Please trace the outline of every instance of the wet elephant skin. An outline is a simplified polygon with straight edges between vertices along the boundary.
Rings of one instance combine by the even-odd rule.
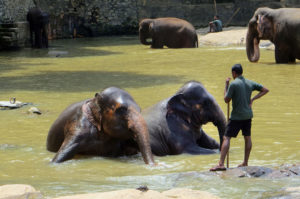
[[[110,157],[116,157],[126,155],[132,155],[141,152],[145,163],[150,164],[154,163],[149,141],[149,136],[146,124],[140,113],[140,108],[133,99],[130,94],[123,90],[115,87],[110,87],[96,94],[94,98],[82,101],[71,105],[63,111],[50,128],[47,139],[47,150],[57,153],[52,161],[57,163],[72,159],[77,154],[83,154]]]

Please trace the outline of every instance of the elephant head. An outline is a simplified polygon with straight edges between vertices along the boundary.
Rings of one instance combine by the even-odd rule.
[[[261,39],[268,40],[272,42],[274,41],[274,34],[275,30],[274,21],[273,14],[272,16],[273,9],[267,8],[258,8],[253,17],[250,20],[248,25],[248,29],[246,39],[246,48],[248,59],[248,60],[252,62],[256,62],[260,59],[259,43]]]
[[[145,164],[153,164],[154,162],[149,141],[149,135],[146,123],[142,117],[140,108],[134,100],[130,95],[130,94],[123,90],[115,87],[111,87],[106,89],[100,93],[96,93],[94,99],[95,103],[93,103],[96,108],[91,110],[97,110],[98,114],[93,115],[98,115],[94,120],[98,121],[100,130],[111,137],[123,140],[125,140],[133,138],[137,143],[142,154]]]
[[[139,38],[141,43],[145,45],[152,45],[152,42],[147,41],[147,39],[151,39],[152,38],[153,24],[153,20],[151,19],[143,19],[139,24]]]
[[[190,81],[183,86],[174,96],[169,99],[167,109],[168,109],[168,113],[172,112],[172,113],[176,112],[180,117],[185,118],[186,121],[196,129],[200,129],[202,125],[211,122],[218,128],[220,143],[220,147],[222,144],[226,126],[226,120],[225,116],[223,112],[211,94],[205,89],[201,83],[194,81]]]

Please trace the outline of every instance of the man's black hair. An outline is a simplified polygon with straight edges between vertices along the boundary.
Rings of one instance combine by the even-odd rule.
[[[244,72],[243,71],[241,64],[236,64],[232,66],[232,71],[236,72],[236,74],[240,75]]]

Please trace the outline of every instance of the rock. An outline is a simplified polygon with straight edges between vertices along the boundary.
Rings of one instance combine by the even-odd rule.
[[[232,168],[228,169],[220,174],[223,177],[262,177],[267,175],[273,172],[273,170],[269,168],[258,166],[249,166],[245,167],[240,167]]]
[[[213,172],[217,175],[223,177],[254,177],[275,178],[280,178],[291,177],[300,176],[300,164],[294,164],[292,165],[282,165],[281,167],[277,168],[273,168],[273,169],[260,166],[255,166],[239,167],[227,169],[228,170],[224,171]]]
[[[38,108],[34,107],[30,107],[27,112],[30,114],[36,114],[41,115],[42,113],[41,112]]]
[[[290,187],[284,190],[289,194],[287,195],[291,196],[291,198],[300,198],[300,187]]]
[[[40,192],[36,191],[33,187],[29,185],[19,184],[13,184],[9,185],[6,185],[0,186],[0,199],[40,199],[44,198],[41,194]]]
[[[172,189],[161,193],[157,191],[149,190],[144,192],[134,189],[130,189],[115,191],[100,193],[83,194],[70,196],[59,197],[53,199],[91,199],[89,198],[98,199],[113,199],[117,198],[128,199],[175,199],[173,198],[180,199],[200,199],[198,198],[205,199],[219,199],[219,197],[213,195],[207,192],[188,189],[182,188],[184,189]]]
[[[166,191],[162,192],[162,194],[168,198],[189,199],[200,199],[198,198],[205,199],[218,199],[220,198],[208,192],[195,190],[184,188],[176,188]]]

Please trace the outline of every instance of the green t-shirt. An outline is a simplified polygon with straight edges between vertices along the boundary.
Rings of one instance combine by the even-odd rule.
[[[240,77],[235,78],[235,80],[231,82],[229,86],[227,91],[226,96],[227,97],[232,99],[232,110],[230,118],[232,120],[245,120],[250,119],[254,116],[252,110],[249,105],[250,105],[251,95],[254,90],[260,91],[263,87],[262,85],[250,80],[245,79],[243,76],[238,76]]]

